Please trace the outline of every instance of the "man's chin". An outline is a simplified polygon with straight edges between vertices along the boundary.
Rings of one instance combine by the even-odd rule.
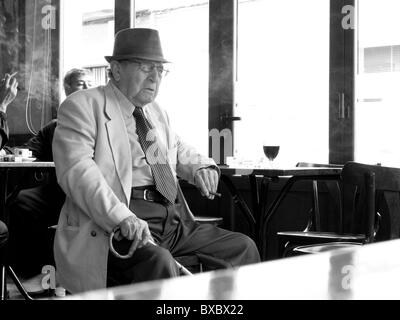
[[[149,95],[147,95],[142,98],[141,100],[145,106],[146,103],[147,104],[148,104],[154,101],[155,97],[155,95],[153,94]]]

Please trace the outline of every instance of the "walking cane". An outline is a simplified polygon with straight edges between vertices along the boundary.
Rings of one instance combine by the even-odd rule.
[[[130,254],[122,255],[120,254],[114,249],[112,241],[116,232],[120,230],[119,227],[116,227],[111,233],[109,238],[109,242],[110,250],[115,257],[122,259],[126,259],[130,258],[133,254],[134,253]],[[175,262],[178,268],[183,274],[188,275],[193,275],[190,271],[177,261],[174,259]],[[156,246],[158,245],[151,240],[147,241],[152,245]]]

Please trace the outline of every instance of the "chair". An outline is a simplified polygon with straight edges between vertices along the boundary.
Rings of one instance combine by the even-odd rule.
[[[6,225],[1,220],[0,222],[0,259],[1,273],[0,284],[1,296],[1,300],[5,300],[6,290],[6,274],[5,265],[3,264],[4,260],[4,248],[7,242],[8,238],[8,229]]]
[[[8,297],[6,277],[6,273],[10,276],[19,291],[26,300],[33,300],[33,298],[28,294],[11,267],[7,263],[7,259],[5,251],[7,251],[6,246],[8,239],[9,234],[7,226],[4,222],[0,221],[0,265],[1,269],[0,282],[0,300],[6,300]]]
[[[211,224],[217,226],[221,225],[223,223],[223,219],[222,217],[204,216],[195,216],[194,218],[196,222],[200,223],[201,224]]]
[[[343,168],[341,179],[342,186],[341,195],[343,221],[337,233],[317,231],[295,232],[278,232],[278,237],[284,245],[281,256],[295,255],[320,252],[335,249],[339,247],[357,246],[372,242],[398,238],[400,233],[400,169],[352,162],[348,162]]]
[[[191,254],[187,255],[174,257],[176,261],[177,261],[188,269],[193,273],[203,272],[204,268],[203,264],[200,259],[196,254]],[[208,216],[204,216],[192,215],[195,221],[201,224],[211,224],[215,226],[220,226],[223,222],[223,218],[221,217]],[[178,187],[178,195],[181,199],[185,199],[181,186],[182,180],[179,180]]]
[[[296,246],[296,242],[304,243],[305,239],[312,236],[316,237],[321,234],[309,233],[311,231],[321,231],[321,223],[319,193],[318,184],[318,180],[312,180],[312,188],[313,206],[310,210],[307,225],[303,231],[290,231],[278,232],[278,236],[279,256],[286,256],[286,251],[290,251],[290,247]],[[342,216],[341,209],[341,191],[339,181],[324,181],[325,184],[332,199],[338,208],[339,214],[339,224],[342,224],[341,217]],[[315,167],[319,168],[323,167],[340,168],[344,165],[332,164],[326,164],[303,162],[299,162],[295,167]],[[307,239],[307,243],[313,243],[313,239]],[[320,241],[319,239],[314,241]]]
[[[223,223],[223,219],[222,217],[208,216],[203,216],[193,215],[194,220],[199,223],[204,224],[211,224],[217,226],[221,225]],[[185,199],[186,202],[186,200],[182,190],[182,185],[185,186],[183,185],[187,184],[183,179],[179,178],[178,179],[178,194],[181,199]]]
[[[313,207],[310,211],[310,217],[305,231],[310,231],[313,227],[317,230],[321,229],[320,228],[320,217],[319,202],[318,183],[317,179],[312,181],[313,193]],[[344,165],[332,164],[324,164],[304,162],[299,162],[295,167],[310,167],[321,168],[325,167],[332,168],[340,168]],[[340,209],[340,187],[338,181],[333,181],[333,185],[325,182],[328,188],[331,195],[338,194],[339,196],[335,198],[339,199],[339,207]]]

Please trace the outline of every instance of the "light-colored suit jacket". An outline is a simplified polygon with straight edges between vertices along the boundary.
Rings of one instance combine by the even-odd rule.
[[[107,259],[109,251],[108,238],[113,228],[126,218],[134,214],[129,209],[132,180],[132,163],[130,146],[127,131],[121,110],[112,87],[108,85],[74,93],[63,102],[58,113],[58,122],[53,141],[53,153],[58,182],[66,194],[66,201],[61,211],[54,244],[57,278],[61,285],[73,293],[106,287]],[[172,148],[168,150],[169,162],[177,164],[173,166],[178,176],[193,183],[195,173],[199,168],[215,165],[214,160],[199,156],[193,148],[183,143],[170,128],[167,116],[155,102],[145,108],[151,111],[157,112],[158,117],[154,126],[166,128],[164,139]],[[193,221],[193,217],[180,191],[178,195],[182,201],[182,221]],[[188,154],[199,161],[188,161]]]

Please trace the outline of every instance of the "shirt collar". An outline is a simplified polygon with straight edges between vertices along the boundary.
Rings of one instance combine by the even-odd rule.
[[[110,84],[112,89],[113,89],[116,96],[122,108],[121,108],[123,113],[126,118],[132,117],[135,109],[136,108],[128,99],[119,89],[112,81],[109,81]],[[147,106],[147,105],[146,105],[142,107],[144,113]]]

